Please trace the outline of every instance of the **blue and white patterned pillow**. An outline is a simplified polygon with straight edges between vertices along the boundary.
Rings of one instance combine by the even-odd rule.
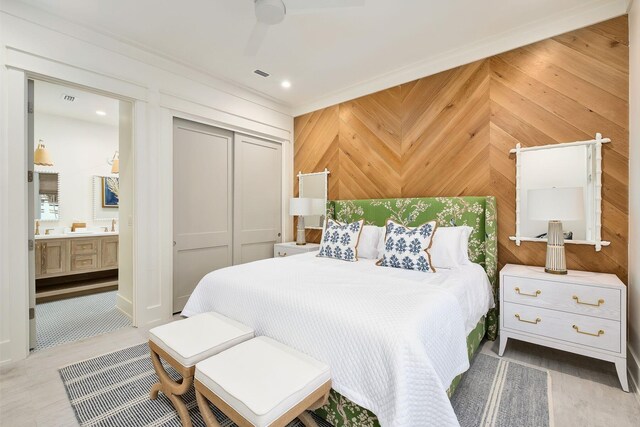
[[[323,235],[319,252],[317,256],[337,259],[351,262],[358,261],[357,252],[357,246],[364,221],[363,219],[352,223],[344,224],[334,220],[328,219]]]
[[[425,272],[435,272],[435,268],[431,265],[431,258],[428,250],[431,246],[432,240],[436,227],[436,221],[431,221],[414,228],[407,227],[392,220],[388,219],[386,223],[386,230],[383,256],[376,264],[381,266],[414,270]]]

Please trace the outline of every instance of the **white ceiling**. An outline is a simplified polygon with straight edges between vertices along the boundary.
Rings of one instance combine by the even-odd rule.
[[[96,123],[113,126],[118,126],[119,118],[119,101],[115,99],[96,94],[75,88],[60,85],[42,81],[36,80],[34,91],[34,110],[36,114],[41,113],[51,114]],[[63,99],[64,94],[75,96],[75,100],[70,102]],[[95,113],[101,110],[107,114],[102,116]]]
[[[624,13],[626,0],[366,0],[365,7],[322,10],[310,15],[287,15],[283,22],[270,28],[266,39],[256,57],[245,57],[244,49],[255,21],[253,0],[23,0],[28,3],[126,42],[180,62],[207,73],[276,99],[296,111],[317,107],[342,93],[351,97],[387,87],[409,80],[449,67],[474,59],[472,53],[487,53],[477,46],[492,43],[498,49],[516,43],[525,44],[550,35],[556,27],[561,33],[576,23],[592,23]],[[271,74],[267,80],[252,73],[257,67]],[[283,89],[279,84],[284,79],[292,81],[291,89]],[[470,50],[469,56],[459,54]]]

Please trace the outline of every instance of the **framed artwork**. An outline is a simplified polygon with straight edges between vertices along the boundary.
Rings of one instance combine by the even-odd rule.
[[[119,177],[102,177],[102,208],[118,208],[119,202]]]

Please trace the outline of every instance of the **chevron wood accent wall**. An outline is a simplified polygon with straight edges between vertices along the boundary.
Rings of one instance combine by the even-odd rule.
[[[493,195],[497,197],[499,216],[499,263],[545,265],[545,243],[523,242],[519,247],[507,237],[515,233],[515,158],[507,153],[519,142],[524,146],[540,145],[591,139],[597,131],[613,140],[603,148],[603,239],[612,241],[597,254],[592,246],[566,245],[568,268],[616,273],[625,283],[627,279],[628,188],[628,20],[624,16],[340,104],[300,116],[295,119],[294,171],[310,172],[330,169],[329,198],[336,199],[430,196]],[[320,233],[307,231],[307,239],[318,242]]]

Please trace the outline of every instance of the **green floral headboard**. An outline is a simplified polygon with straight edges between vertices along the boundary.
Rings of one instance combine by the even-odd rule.
[[[357,200],[340,200],[328,202],[328,216],[342,222],[350,222],[364,217],[365,224],[384,226],[388,218],[409,226],[416,226],[433,219],[437,221],[438,227],[442,227],[466,225],[471,226],[474,230],[469,239],[469,256],[470,260],[483,266],[493,288],[495,300],[498,291],[497,268],[497,218],[495,197],[444,197],[422,198],[379,199]],[[497,313],[493,308],[487,315],[486,322],[488,339],[494,340],[497,335]]]

